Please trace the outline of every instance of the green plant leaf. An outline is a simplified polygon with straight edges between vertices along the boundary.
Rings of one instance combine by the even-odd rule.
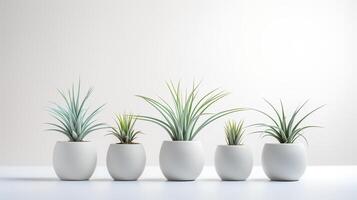
[[[193,140],[196,135],[206,126],[217,119],[229,114],[243,110],[241,109],[232,109],[214,113],[205,112],[217,102],[228,94],[224,92],[216,89],[207,93],[200,98],[198,96],[198,91],[199,85],[193,84],[192,89],[189,91],[182,92],[180,82],[175,86],[171,81],[166,83],[168,89],[172,100],[172,104],[170,104],[160,96],[158,101],[151,98],[140,95],[136,95],[146,102],[159,112],[162,118],[158,118],[147,116],[138,116],[138,119],[154,123],[162,127],[169,135],[172,140],[185,140],[183,141]],[[201,123],[198,122],[202,119]]]
[[[110,133],[110,135],[113,135],[119,139],[120,143],[125,144],[132,144],[136,138],[137,135],[141,133],[140,131],[136,131],[134,130],[134,126],[136,122],[137,118],[136,116],[132,115],[122,114],[124,115],[116,115],[115,124],[116,122],[116,127],[109,127],[111,128]]]
[[[92,92],[92,89],[89,89],[83,99],[81,99],[81,85],[79,80],[77,88],[73,83],[70,90],[67,90],[66,96],[61,90],[57,90],[65,102],[65,106],[61,106],[55,103],[53,107],[49,108],[48,110],[53,118],[58,122],[57,124],[53,123],[47,123],[47,124],[57,128],[47,129],[51,131],[56,131],[64,134],[68,137],[70,141],[81,141],[90,133],[97,130],[106,128],[104,123],[96,123],[94,118],[100,111],[104,105],[100,106],[88,115],[87,112],[89,109],[85,107],[85,104]]]
[[[268,101],[264,99],[264,100],[273,110],[275,114],[277,119],[262,111],[255,109],[250,109],[260,113],[267,117],[273,121],[273,125],[265,123],[259,123],[251,125],[252,126],[263,128],[263,130],[256,131],[252,133],[265,133],[264,138],[269,136],[274,138],[281,143],[293,143],[300,137],[307,141],[306,137],[301,133],[302,131],[311,128],[316,128],[320,126],[309,126],[301,127],[301,123],[309,116],[316,111],[323,107],[323,105],[311,111],[305,115],[295,124],[294,123],[297,116],[308,101],[306,101],[294,111],[290,118],[288,120],[282,101],[280,101],[281,113],[279,113],[277,109]]]

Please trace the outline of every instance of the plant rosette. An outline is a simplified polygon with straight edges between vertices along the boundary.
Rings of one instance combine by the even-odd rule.
[[[215,168],[217,173],[222,180],[227,181],[242,181],[247,179],[251,173],[253,165],[253,158],[252,153],[249,147],[245,145],[218,145],[215,152]]]
[[[109,173],[114,180],[122,180],[129,181],[138,179],[142,173],[145,167],[146,160],[146,156],[144,148],[142,144],[135,143],[136,136],[142,132],[134,130],[136,119],[133,115],[122,114],[124,115],[117,115],[115,120],[116,126],[111,128],[109,135],[115,136],[120,142],[120,143],[110,145],[107,154],[107,168]]]
[[[142,115],[135,116],[140,120],[151,122],[163,128],[170,137],[172,141],[164,141],[162,144],[159,157],[161,170],[165,177],[169,180],[184,181],[195,180],[201,172],[204,164],[204,156],[202,147],[200,143],[193,140],[205,127],[218,119],[235,112],[244,110],[240,108],[236,108],[215,112],[210,112],[209,109],[216,103],[227,95],[225,91],[213,90],[201,96],[198,95],[198,85],[193,84],[191,91],[186,90],[182,90],[179,83],[175,86],[172,82],[167,84],[171,97],[171,103],[160,97],[158,100],[139,95],[140,97],[160,113],[161,117],[154,117]]]
[[[137,180],[141,175],[144,170],[146,161],[146,156],[144,148],[142,144],[126,144],[119,143],[115,144],[110,144],[107,154],[107,168],[109,173],[114,180],[118,180],[129,181]]]
[[[245,130],[243,127],[243,120],[238,123],[234,121],[227,121],[225,128],[225,133],[227,145],[218,145],[216,149],[215,156],[215,168],[217,173],[222,180],[233,181],[239,181],[246,180],[249,176],[252,170],[253,164],[253,157],[250,148],[242,143],[243,138],[245,135]]]
[[[80,96],[81,87],[80,86],[80,81],[76,90],[73,84],[72,88],[65,93],[59,90],[58,91],[65,101],[65,105],[63,106],[53,103],[53,107],[49,109],[51,116],[55,119],[57,123],[46,123],[52,127],[46,130],[57,132],[64,135],[70,140],[67,142],[57,142],[53,152],[53,165],[56,175],[62,180],[88,180],[92,175],[95,169],[97,160],[97,156],[95,146],[90,142],[84,141],[84,138],[89,134],[100,129],[105,129],[105,123],[97,123],[94,117],[99,113],[103,106],[103,105],[91,112],[88,109],[85,105],[92,92],[90,88],[82,99]]]
[[[204,164],[204,154],[202,146],[200,142],[194,141],[164,141],[161,146],[159,158],[160,168],[165,177],[169,180],[180,181],[192,181],[196,179],[200,174],[203,168]]]
[[[90,142],[84,142],[86,141],[78,142],[66,142],[58,141],[55,146],[53,153],[53,165],[56,175],[62,180],[71,180],[75,181],[82,180],[88,180],[92,175],[96,167],[97,160],[97,156],[95,146]]]
[[[302,125],[302,122],[313,113],[324,106],[320,106],[312,110],[297,120],[297,117],[307,102],[307,101],[300,106],[288,117],[287,113],[286,113],[282,102],[280,100],[280,111],[272,105],[269,101],[265,100],[275,113],[275,117],[272,116],[262,111],[254,109],[255,110],[269,118],[272,123],[262,123],[256,124],[256,125],[265,129],[256,132],[264,133],[263,137],[271,137],[280,143],[268,143],[264,145],[262,153],[262,166],[269,179],[276,181],[298,181],[304,173],[307,164],[306,157],[307,157],[305,147],[303,144],[295,142],[300,138],[304,139],[307,142],[304,132],[306,129],[321,127],[314,125]]]

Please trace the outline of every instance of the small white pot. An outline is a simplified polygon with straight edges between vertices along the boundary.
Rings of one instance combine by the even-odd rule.
[[[58,141],[55,146],[53,156],[53,166],[56,173],[58,177],[62,180],[88,180],[92,175],[96,167],[97,157],[95,146],[90,142],[64,142]]]
[[[245,180],[248,178],[252,170],[253,164],[253,157],[250,148],[244,145],[218,145],[216,149],[215,156],[215,165],[216,171],[222,180],[234,181]]]
[[[296,181],[300,179],[304,172],[306,168],[307,159],[306,152],[305,148],[303,144],[287,144],[269,143],[264,145],[262,156],[262,165],[265,173],[271,180],[284,181]]]
[[[142,144],[110,144],[107,154],[107,168],[109,173],[114,180],[137,180],[142,173],[145,167],[146,160],[146,156],[144,148]]]
[[[203,168],[204,164],[204,156],[203,149],[200,142],[192,141],[164,141],[162,144],[159,158],[161,171],[168,180],[179,181],[191,181],[196,179],[200,174]]]

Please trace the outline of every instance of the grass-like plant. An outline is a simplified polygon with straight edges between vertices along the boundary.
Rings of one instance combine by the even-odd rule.
[[[243,144],[242,141],[244,134],[245,131],[243,127],[244,122],[243,121],[239,121],[238,123],[234,121],[228,121],[227,123],[226,121],[225,129],[226,141],[228,145],[239,145]]]
[[[91,87],[87,92],[83,99],[81,97],[81,85],[79,80],[79,82],[76,90],[73,84],[71,89],[67,89],[67,94],[60,90],[58,91],[65,101],[65,105],[61,106],[53,102],[53,107],[49,108],[50,115],[58,122],[56,123],[46,123],[53,127],[46,130],[62,133],[68,137],[69,141],[76,142],[80,142],[90,133],[97,130],[101,129],[106,128],[104,123],[97,123],[94,118],[100,111],[104,105],[101,106],[91,112],[88,112],[88,107],[86,107],[86,103],[93,91]]]
[[[159,97],[160,100],[156,100],[145,96],[137,95],[148,103],[153,107],[161,114],[162,118],[157,118],[148,116],[138,115],[138,119],[154,123],[162,127],[169,135],[173,141],[192,141],[198,133],[205,127],[212,122],[226,115],[243,110],[240,108],[235,108],[214,113],[206,112],[210,107],[227,95],[227,93],[216,89],[211,91],[200,97],[198,97],[198,85],[193,84],[191,91],[182,93],[179,82],[176,86],[171,82],[166,84],[172,97],[173,103],[169,104],[165,99]]]
[[[134,128],[135,122],[136,124],[136,118],[132,115],[128,115],[124,114],[122,115],[116,115],[116,121],[115,119],[116,125],[116,127],[111,127],[111,131],[110,131],[109,135],[112,135],[118,138],[119,139],[121,144],[134,144],[134,140],[135,140],[137,135],[141,133],[140,131],[136,131]]]
[[[271,120],[272,124],[258,123],[253,125],[264,128],[264,130],[256,131],[256,133],[263,133],[263,137],[271,137],[275,138],[278,142],[283,143],[293,143],[299,138],[303,138],[307,144],[307,140],[303,133],[306,129],[322,127],[320,126],[310,125],[306,126],[302,126],[302,122],[309,116],[316,111],[323,107],[324,105],[320,106],[316,108],[304,115],[298,120],[297,116],[301,111],[308,101],[305,101],[301,106],[297,107],[290,117],[286,114],[282,101],[280,101],[280,107],[281,111],[279,113],[278,108],[274,107],[272,103],[264,99],[267,104],[272,108],[276,116],[275,118],[265,112],[256,109],[252,109],[259,112],[267,117]]]

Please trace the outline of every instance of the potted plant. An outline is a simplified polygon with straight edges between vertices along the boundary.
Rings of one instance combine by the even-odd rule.
[[[253,157],[250,148],[243,144],[242,141],[245,133],[243,126],[243,120],[238,123],[234,121],[230,121],[226,123],[225,130],[226,139],[227,145],[218,145],[216,149],[215,156],[215,168],[217,173],[222,180],[235,181],[246,180],[249,176],[252,170],[253,164]]]
[[[111,177],[115,180],[137,180],[143,172],[145,165],[146,161],[146,157],[144,148],[142,144],[136,143],[134,141],[141,132],[134,129],[134,126],[137,120],[131,115],[116,115],[116,127],[111,127],[111,132],[108,134],[114,136],[118,138],[120,142],[115,144],[111,144],[108,150],[107,155],[107,168]]]
[[[303,139],[308,142],[302,132],[310,128],[321,127],[319,126],[303,126],[302,123],[306,118],[324,106],[321,106],[316,108],[304,115],[298,120],[296,119],[298,114],[301,112],[302,108],[306,105],[307,101],[297,108],[289,118],[286,113],[282,102],[280,100],[280,113],[269,101],[265,100],[268,105],[272,108],[276,116],[276,118],[262,111],[254,109],[267,117],[271,120],[271,124],[263,123],[254,124],[263,128],[263,130],[255,131],[263,133],[263,137],[271,137],[280,143],[268,143],[264,145],[262,155],[262,165],[265,173],[271,180],[284,181],[298,181],[303,174],[306,168],[307,163],[305,146],[301,143],[296,143],[299,138]]]
[[[46,130],[58,132],[64,135],[68,138],[68,141],[58,141],[55,146],[53,154],[53,165],[56,175],[62,180],[88,180],[95,170],[97,159],[96,151],[94,145],[88,141],[84,141],[84,139],[88,134],[97,130],[105,128],[105,123],[97,123],[94,118],[103,107],[103,105],[91,112],[89,112],[85,104],[92,93],[93,89],[89,89],[84,97],[81,99],[81,87],[79,82],[76,90],[74,85],[65,93],[59,90],[58,91],[63,98],[65,102],[64,106],[54,103],[53,107],[49,108],[50,115],[58,122],[56,123],[47,123],[52,127]]]
[[[198,98],[198,85],[193,84],[192,91],[184,93],[181,90],[179,82],[176,86],[171,82],[166,84],[169,90],[174,104],[169,104],[166,100],[160,98],[161,101],[155,100],[151,98],[137,95],[143,99],[153,107],[161,114],[162,118],[138,115],[138,119],[154,123],[163,128],[170,137],[172,141],[164,141],[161,147],[159,159],[160,167],[165,177],[169,180],[184,181],[195,180],[201,172],[204,164],[204,155],[201,143],[193,140],[202,129],[212,122],[228,114],[242,110],[238,108],[226,110],[215,113],[207,112],[207,109],[227,95],[228,94],[222,91],[214,90]]]

